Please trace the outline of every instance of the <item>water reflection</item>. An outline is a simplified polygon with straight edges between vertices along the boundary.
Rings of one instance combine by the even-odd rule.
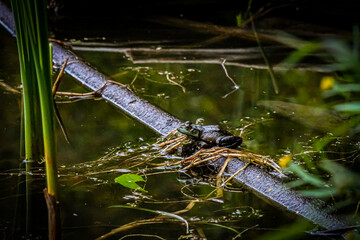
[[[158,168],[151,169],[146,163],[164,161],[164,157],[158,158],[149,144],[156,136],[147,129],[101,101],[83,101],[75,103],[58,105],[65,123],[72,145],[67,144],[58,131],[58,150],[60,169],[61,198],[64,226],[64,239],[72,239],[79,236],[92,239],[108,232],[112,229],[142,219],[150,219],[154,217],[152,213],[130,209],[109,209],[113,205],[127,205],[168,212],[174,212],[185,208],[191,199],[203,197],[213,189],[209,184],[208,179],[195,179],[172,169]],[[279,84],[280,93],[275,95],[273,85],[267,71],[231,66],[227,66],[227,72],[241,88],[224,99],[223,96],[231,91],[233,85],[226,76],[221,64],[203,64],[187,63],[183,64],[157,63],[134,64],[121,54],[100,53],[96,54],[81,52],[80,55],[100,70],[122,83],[127,84],[140,96],[181,119],[195,122],[199,117],[204,118],[206,124],[216,124],[221,123],[244,137],[244,147],[260,154],[278,156],[300,145],[304,147],[320,134],[295,122],[274,116],[270,111],[257,106],[258,101],[268,99],[294,102],[319,106],[323,104],[318,84],[323,74],[298,71],[284,72],[277,72],[277,80]],[[247,236],[256,237],[266,230],[276,228],[297,218],[288,216],[249,193],[238,189],[225,192],[222,202],[210,201],[199,202],[190,213],[184,214],[193,231],[198,233],[202,231],[210,239],[230,238],[247,229]],[[3,91],[0,95],[2,111],[7,113],[1,118],[3,129],[1,155],[1,170],[6,173],[1,176],[2,191],[0,196],[2,213],[1,225],[3,229],[9,229],[14,218],[20,227],[16,229],[21,235],[25,233],[21,218],[25,213],[24,209],[23,180],[21,170],[15,170],[11,173],[6,172],[19,167],[19,146],[20,118],[19,98]],[[14,86],[19,84],[18,69],[9,65],[16,65],[15,43],[5,38],[7,48],[2,48],[1,77]],[[114,182],[115,177],[128,172],[140,172],[146,169],[146,188],[150,194],[137,193],[125,188]],[[153,224],[149,227],[139,226],[133,231],[149,234],[156,232],[160,235],[175,238],[186,234],[180,221],[163,224]],[[34,190],[34,208],[44,213],[41,189],[45,174],[40,170],[34,173],[34,181],[39,187]],[[71,78],[65,77],[60,88],[68,91],[79,92],[84,90],[75,84]],[[46,219],[39,224],[37,229],[39,238],[46,235]],[[103,157],[108,150],[107,159]]]

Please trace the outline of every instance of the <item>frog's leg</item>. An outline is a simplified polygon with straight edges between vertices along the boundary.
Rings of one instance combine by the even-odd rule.
[[[207,142],[200,140],[195,142],[196,146],[200,149],[208,149],[210,147],[212,146],[207,143]]]
[[[218,138],[216,141],[216,143],[219,147],[234,148],[238,147],[242,142],[242,138],[238,136],[223,136],[225,137]]]

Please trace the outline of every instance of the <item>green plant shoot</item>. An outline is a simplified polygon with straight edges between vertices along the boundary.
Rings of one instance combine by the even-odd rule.
[[[148,192],[146,190],[139,186],[136,182],[145,182],[145,181],[142,176],[135,174],[124,174],[120,176],[115,178],[114,181],[124,186],[125,187],[132,189],[137,190],[144,192]]]

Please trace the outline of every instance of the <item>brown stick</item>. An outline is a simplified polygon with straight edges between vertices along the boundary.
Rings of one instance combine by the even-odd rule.
[[[246,29],[237,27],[226,27],[208,23],[204,23],[185,19],[181,19],[168,17],[156,17],[158,18],[148,19],[149,21],[159,23],[161,24],[174,26],[191,29],[191,30],[208,34],[221,35],[226,34],[227,36],[238,37],[252,41],[256,41],[254,34],[251,30]],[[263,33],[259,33],[258,35],[262,42],[274,43],[278,43],[279,38],[277,36]]]
[[[69,59],[69,56],[65,61],[53,85],[52,91],[52,95],[55,96],[56,93],[59,86],[60,82],[61,79],[64,74],[65,69]]]
[[[61,238],[61,223],[60,210],[60,206],[59,201],[56,200],[54,196],[49,194],[47,190],[47,187],[43,190],[48,210],[48,228],[49,240],[60,240]]]

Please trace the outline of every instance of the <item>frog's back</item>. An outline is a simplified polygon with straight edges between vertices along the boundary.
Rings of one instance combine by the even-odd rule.
[[[203,127],[207,130],[205,131],[218,131],[225,132],[218,126],[220,125],[208,125]]]
[[[217,138],[224,136],[228,133],[220,128],[218,125],[206,125],[208,126],[204,126],[204,127],[201,138],[202,138],[202,140],[213,143],[215,143]]]

